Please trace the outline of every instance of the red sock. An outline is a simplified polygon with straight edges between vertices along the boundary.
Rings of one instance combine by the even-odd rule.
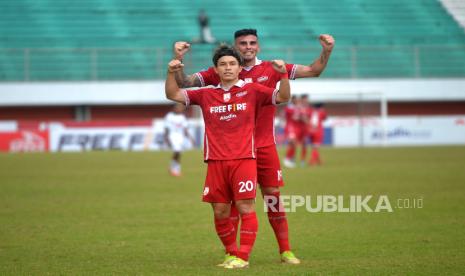
[[[286,154],[286,158],[291,160],[294,159],[295,153],[295,145],[291,144],[289,144],[287,150]]]
[[[235,205],[235,202],[232,202],[230,214],[230,219],[234,227],[234,235],[235,239],[237,238],[237,234],[239,222],[239,213]]]
[[[215,218],[215,225],[216,231],[225,248],[226,253],[228,253],[232,255],[236,255],[237,249],[236,238],[234,234],[235,232],[233,228],[234,227],[231,222],[230,218],[218,219]]]
[[[317,163],[319,159],[318,152],[316,149],[312,149],[311,156],[310,164],[312,165]]]
[[[256,238],[256,234],[258,230],[258,224],[257,217],[255,211],[241,215],[240,243],[240,247],[236,255],[238,257],[246,261],[248,261],[251,252]]]
[[[304,161],[305,162],[306,157],[307,149],[305,145],[302,145],[301,157],[301,161]]]
[[[312,164],[321,164],[320,156],[319,153],[318,148],[314,148],[313,150],[312,148],[312,158],[310,162]]]
[[[279,245],[280,253],[290,250],[288,230],[288,225],[286,215],[282,207],[281,201],[279,199],[280,193],[279,191],[271,195],[265,195],[269,199],[265,202],[267,202],[267,206],[268,218],[270,223],[272,227]],[[272,198],[273,197],[276,199],[272,200]],[[276,204],[271,204],[273,202]]]

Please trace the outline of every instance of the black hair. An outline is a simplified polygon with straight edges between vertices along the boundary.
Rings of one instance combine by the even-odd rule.
[[[219,59],[224,56],[233,56],[238,62],[240,66],[243,66],[243,60],[241,56],[237,51],[236,49],[226,44],[222,44],[218,46],[218,47],[215,51],[212,60],[214,65],[216,68]]]
[[[234,37],[235,39],[242,36],[249,35],[253,35],[257,37],[258,39],[257,30],[255,29],[243,29],[239,30],[234,33]]]
[[[308,99],[309,97],[309,95],[307,94],[302,94],[301,97],[301,99]]]

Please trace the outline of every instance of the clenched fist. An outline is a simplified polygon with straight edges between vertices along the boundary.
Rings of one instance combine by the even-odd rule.
[[[189,51],[190,47],[190,44],[187,42],[181,41],[177,41],[179,42],[175,42],[173,49],[173,54],[175,59],[182,60],[185,53]]]
[[[331,35],[327,34],[321,34],[319,37],[320,43],[322,46],[324,50],[326,50],[330,51],[333,49],[335,42],[334,38]]]
[[[168,65],[168,72],[172,73],[181,70],[184,65],[185,64],[182,64],[180,60],[174,59],[170,61]]]

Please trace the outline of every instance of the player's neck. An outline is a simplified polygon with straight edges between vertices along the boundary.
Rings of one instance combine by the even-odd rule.
[[[237,78],[233,80],[221,80],[221,86],[224,90],[228,90],[237,83],[239,79]]]
[[[256,62],[256,58],[249,60],[245,60],[244,63],[244,67],[248,67],[255,66]]]

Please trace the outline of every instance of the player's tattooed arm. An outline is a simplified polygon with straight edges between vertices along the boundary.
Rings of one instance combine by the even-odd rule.
[[[191,74],[193,75],[184,75],[184,78],[183,87],[187,88],[190,87],[201,87],[202,85],[199,78],[198,78],[196,74]]]
[[[300,78],[317,77],[323,72],[326,67],[333,49],[335,42],[334,38],[330,35],[326,34],[319,35],[320,44],[322,45],[322,50],[320,56],[310,65],[298,65],[296,70],[295,77]]]
[[[183,91],[180,89],[176,81],[175,75],[184,65],[179,61],[180,60],[174,59],[169,62],[168,67],[168,71],[165,83],[165,94],[167,99],[184,104],[185,103],[185,99]]]
[[[276,103],[284,103],[289,101],[290,97],[290,86],[285,62],[282,60],[271,60],[274,70],[275,70],[280,73],[281,73],[281,77],[279,90],[276,96]]]
[[[183,88],[194,87],[200,87],[201,83],[198,77],[194,74],[190,75],[186,75],[182,66],[181,69],[177,71],[176,70],[175,77],[176,81],[179,87],[185,87]],[[178,60],[182,63],[184,56],[190,49],[190,44],[186,42],[182,41],[179,41],[174,43],[173,49],[173,53],[174,59]]]

